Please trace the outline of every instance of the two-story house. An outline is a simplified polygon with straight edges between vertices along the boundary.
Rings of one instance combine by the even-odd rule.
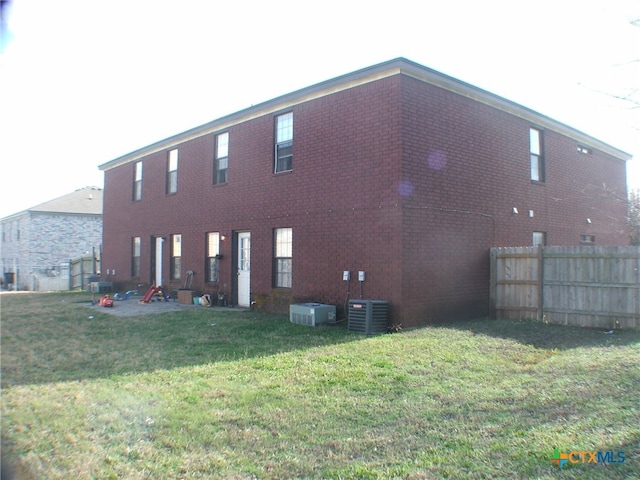
[[[515,103],[405,59],[399,58],[299,90],[213,121],[145,147],[99,166],[105,173],[103,271],[114,272],[109,279],[121,290],[143,283],[179,289],[189,272],[193,272],[193,288],[202,292],[223,292],[231,304],[285,309],[291,302],[316,301],[344,306],[348,297],[389,301],[391,321],[407,326],[488,314],[490,246],[599,244],[627,245],[625,163],[631,156],[579,131]]]
[[[61,264],[68,268],[69,259],[88,254],[98,257],[102,239],[102,223],[103,189],[96,187],[86,187],[0,219],[0,263],[4,288],[31,290],[65,290],[70,288],[68,276],[63,279],[60,275]]]

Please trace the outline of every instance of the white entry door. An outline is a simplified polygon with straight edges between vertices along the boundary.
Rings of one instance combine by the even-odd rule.
[[[238,241],[237,250],[238,254],[237,263],[238,269],[237,273],[238,277],[238,305],[244,307],[250,307],[250,251],[251,237],[250,232],[240,232],[238,235]]]

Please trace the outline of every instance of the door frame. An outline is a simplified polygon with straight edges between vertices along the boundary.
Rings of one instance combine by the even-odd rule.
[[[165,239],[160,235],[151,235],[150,262],[150,284],[153,285],[158,286],[162,285],[162,280],[164,272],[163,269],[163,262],[164,258],[163,255]],[[160,285],[157,284],[158,277],[161,280]]]
[[[233,238],[232,253],[233,257],[232,276],[233,293],[232,296],[234,305],[240,306],[239,271],[239,264],[240,254],[239,243],[242,234],[248,234],[251,239],[251,231],[247,230],[238,230],[233,232]],[[247,305],[241,305],[244,307],[249,307],[251,302],[251,269],[249,269],[249,300]],[[249,247],[251,249],[251,243]]]

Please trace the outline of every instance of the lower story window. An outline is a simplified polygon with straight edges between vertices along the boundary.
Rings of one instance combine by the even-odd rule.
[[[140,268],[141,248],[141,237],[133,237],[132,242],[132,252],[131,273],[132,277],[140,277],[140,272],[141,266]]]
[[[274,286],[280,288],[291,288],[292,284],[292,228],[281,228],[275,230],[274,239]]]
[[[544,232],[533,232],[533,246],[545,245],[546,243],[546,233]]]
[[[181,234],[175,234],[171,236],[171,269],[170,274],[172,280],[181,280]]]
[[[219,282],[219,262],[220,240],[220,236],[219,232],[211,232],[207,234],[207,248],[206,271],[206,282]]]

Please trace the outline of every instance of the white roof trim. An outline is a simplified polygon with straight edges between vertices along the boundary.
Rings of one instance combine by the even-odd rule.
[[[405,59],[401,58],[376,65],[305,88],[248,108],[170,137],[137,150],[100,165],[100,170],[106,171],[127,163],[133,162],[151,154],[172,148],[185,142],[211,133],[224,131],[234,125],[290,108],[299,104],[395,75],[402,74],[487,105],[526,120],[539,127],[543,127],[573,139],[580,143],[601,151],[622,160],[627,161],[631,159],[631,155],[564,124],[499,96]]]

